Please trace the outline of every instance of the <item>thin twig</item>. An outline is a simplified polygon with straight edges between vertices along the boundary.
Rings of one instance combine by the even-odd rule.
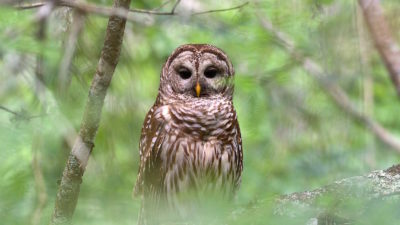
[[[174,0],[168,0],[166,1],[162,3],[160,3],[162,4],[157,7],[152,9],[154,11],[160,10],[161,9],[168,4]]]
[[[296,49],[293,41],[289,37],[289,36],[273,26],[271,22],[259,14],[258,17],[263,28],[277,39],[282,46],[294,60],[301,64],[303,68],[307,71],[309,75],[315,79],[321,87],[325,90],[338,106],[355,120],[368,127],[377,138],[397,152],[400,153],[400,140],[393,134],[387,130],[379,123],[364,113],[359,111],[341,87],[331,81],[328,80],[328,77],[321,66],[316,62],[310,58],[305,56],[300,50]]]
[[[71,1],[61,0],[57,2],[58,6],[62,6],[75,8],[87,13],[91,13],[106,17],[113,16],[118,16],[134,22],[136,21],[129,12],[145,14],[157,15],[162,16],[173,16],[178,15],[175,10],[181,0],[176,1],[171,11],[166,12],[162,12],[157,10],[133,9],[128,10],[121,8],[116,8],[101,6],[95,4],[87,3],[79,1]],[[193,16],[210,13],[218,12],[222,12],[239,9],[243,7],[250,2],[246,2],[240,5],[228,8],[196,12],[189,14]],[[47,3],[39,2],[41,3],[20,4],[13,7],[20,9],[31,9],[35,8],[40,7]]]
[[[26,120],[30,120],[36,118],[42,117],[46,115],[36,115],[32,116],[26,115],[23,113],[17,112],[10,109],[6,107],[0,105],[0,109],[4,111],[8,112],[14,115],[17,120],[19,119]]]
[[[181,0],[177,0],[173,6],[172,10],[171,11],[172,14],[176,13],[175,12],[176,7],[177,7]]]
[[[42,2],[38,2],[34,3],[24,4],[19,4],[15,6],[14,7],[21,10],[30,9],[39,8],[37,7],[41,7],[46,3]]]
[[[191,15],[198,15],[217,12],[222,12],[234,10],[239,9],[247,5],[248,4],[250,3],[248,2],[246,2],[242,4],[234,7],[222,9],[209,10],[205,11],[192,13]]]
[[[20,116],[20,114],[3,106],[0,105],[0,109],[4,110],[5,111],[15,115],[16,116]]]

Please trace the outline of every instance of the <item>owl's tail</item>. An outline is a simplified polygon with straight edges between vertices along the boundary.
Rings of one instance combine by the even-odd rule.
[[[144,203],[143,195],[141,198],[141,206],[139,211],[138,220],[137,224],[140,225],[144,225],[148,224],[146,222],[145,210]]]

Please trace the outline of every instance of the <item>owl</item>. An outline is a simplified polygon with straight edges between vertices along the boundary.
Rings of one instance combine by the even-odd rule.
[[[142,197],[142,205],[139,217],[139,224],[157,224],[165,221],[154,219],[163,215],[176,216],[180,218],[186,218],[196,214],[198,202],[205,199],[231,199],[240,184],[243,165],[242,143],[240,130],[232,100],[234,88],[234,69],[227,55],[220,49],[214,46],[206,44],[187,44],[179,47],[169,56],[161,71],[160,84],[157,98],[154,104],[147,114],[142,129],[139,146],[140,152],[140,164],[134,194]]]

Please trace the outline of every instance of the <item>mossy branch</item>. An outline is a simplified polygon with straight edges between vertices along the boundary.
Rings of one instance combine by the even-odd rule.
[[[286,195],[279,197],[276,201],[275,214],[282,216],[297,217],[302,216],[306,213],[311,212],[312,217],[308,219],[311,224],[325,225],[326,224],[352,224],[356,217],[364,214],[369,203],[373,201],[381,201],[395,198],[399,199],[400,195],[400,164],[391,167],[385,170],[374,171],[368,174],[343,179],[317,189],[310,191],[299,192]],[[348,206],[355,203],[359,203],[356,208],[358,216],[354,214]]]

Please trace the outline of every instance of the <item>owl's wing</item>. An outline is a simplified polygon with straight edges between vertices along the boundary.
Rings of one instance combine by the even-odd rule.
[[[241,182],[241,175],[243,168],[243,158],[242,141],[240,129],[239,124],[236,118],[235,119],[235,124],[236,136],[234,139],[234,146],[236,146],[236,156],[237,154],[236,161],[236,166],[237,164],[236,171],[237,176],[236,178],[234,186],[236,191],[239,187]]]
[[[164,127],[165,122],[156,117],[156,111],[157,107],[153,106],[148,113],[145,120],[142,128],[141,137],[139,145],[140,155],[140,163],[138,175],[133,195],[136,196],[143,194],[145,186],[150,186],[147,188],[153,189],[161,186],[162,178],[160,175],[161,164],[159,155],[162,144],[165,136]]]

